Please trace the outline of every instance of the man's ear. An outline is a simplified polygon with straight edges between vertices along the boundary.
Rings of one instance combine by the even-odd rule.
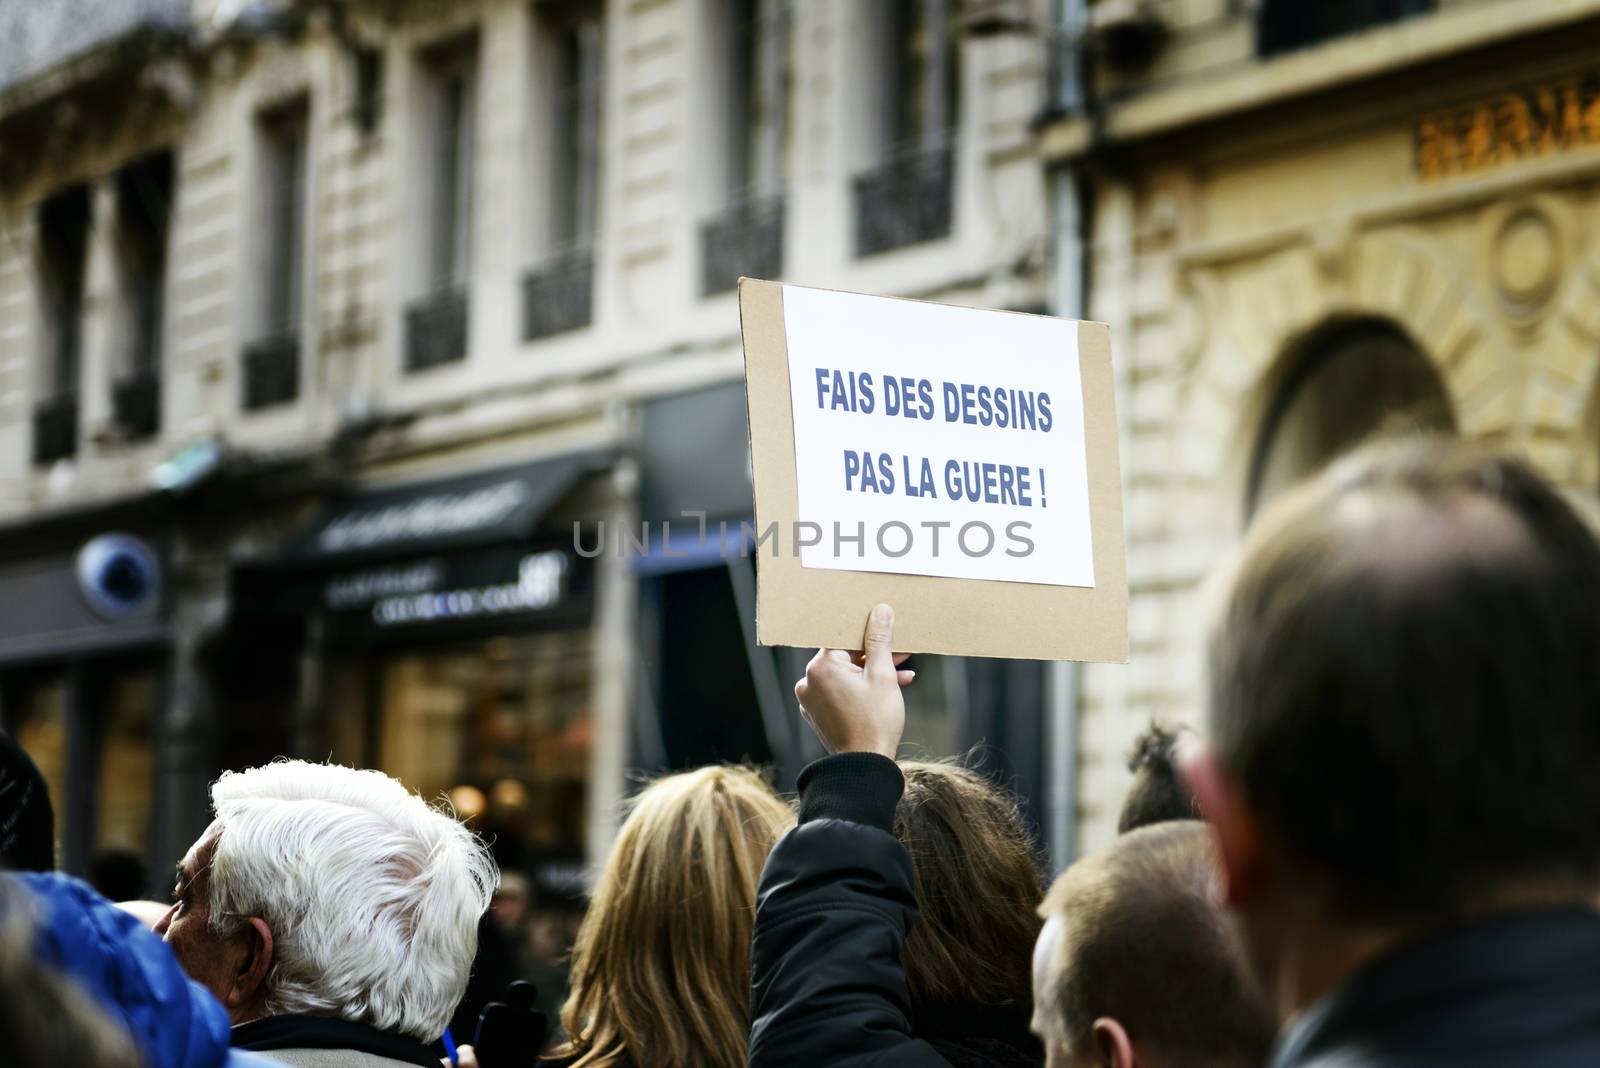
[[[243,947],[224,1001],[227,1008],[234,1010],[248,1006],[264,994],[265,981],[273,960],[274,942],[270,927],[260,917],[250,917],[245,928],[239,934]]]
[[[1263,862],[1259,824],[1244,802],[1242,790],[1222,766],[1210,741],[1191,736],[1180,743],[1176,756],[1181,776],[1193,795],[1203,818],[1212,826],[1221,866],[1221,885],[1225,904],[1237,907],[1250,901],[1260,891]]]
[[[1100,1017],[1092,1024],[1092,1032],[1096,1058],[1095,1063],[1106,1068],[1137,1068],[1137,1062],[1131,1042],[1125,1030],[1119,1022],[1109,1017]]]

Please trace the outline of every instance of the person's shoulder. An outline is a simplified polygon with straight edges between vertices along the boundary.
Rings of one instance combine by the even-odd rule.
[[[986,1036],[974,1036],[966,1038],[944,1039],[928,1038],[928,1044],[950,1063],[951,1068],[1043,1068],[1045,1061],[1042,1051],[1024,1049],[1003,1039]]]
[[[299,1048],[255,1052],[252,1056],[279,1065],[288,1065],[294,1068],[412,1068],[411,1062],[399,1060],[364,1051],[345,1049]]]
[[[217,1063],[229,1048],[229,1020],[223,1007],[184,972],[168,946],[135,917],[112,904],[82,881],[56,872],[7,875],[29,895],[38,913],[32,938],[34,958],[63,972],[99,1007],[129,1031],[147,1063],[177,1066]]]

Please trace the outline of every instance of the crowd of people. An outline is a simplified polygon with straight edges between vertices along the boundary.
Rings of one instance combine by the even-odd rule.
[[[894,650],[892,608],[872,608],[859,651],[820,650],[795,688],[802,712],[830,755],[804,769],[792,804],[755,769],[717,766],[662,777],[637,794],[596,883],[570,956],[570,992],[555,1021],[514,990],[482,1012],[475,1049],[458,1016],[499,875],[487,847],[464,825],[380,773],[289,760],[222,776],[212,787],[213,821],[180,864],[171,905],[148,917],[50,869],[49,800],[22,752],[0,752],[0,858],[19,873],[0,878],[0,1048],[8,1065],[124,1066],[546,1064],[575,1068],[812,1068],[819,1066],[1125,1068],[1560,1068],[1600,1065],[1600,623],[1600,542],[1569,503],[1519,459],[1456,440],[1417,439],[1367,446],[1276,503],[1247,533],[1208,625],[1206,733],[1151,729],[1136,746],[1116,840],[1050,879],[1013,796],[960,762],[899,761],[906,686],[915,684]]]

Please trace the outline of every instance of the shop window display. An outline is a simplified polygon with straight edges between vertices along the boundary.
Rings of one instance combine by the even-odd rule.
[[[129,673],[112,679],[104,692],[95,788],[96,812],[94,843],[97,850],[115,850],[142,857],[149,841],[154,763],[153,734],[159,684],[154,671]]]
[[[426,797],[447,799],[474,829],[492,840],[501,867],[526,874],[538,883],[575,881],[582,872],[586,828],[590,741],[589,632],[563,632],[495,637],[475,644],[405,649],[347,663],[332,679],[335,710],[333,747],[336,759],[379,767]]]

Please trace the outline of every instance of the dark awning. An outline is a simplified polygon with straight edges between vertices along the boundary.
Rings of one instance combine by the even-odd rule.
[[[608,467],[612,458],[608,452],[572,453],[533,463],[486,470],[458,476],[360,491],[334,503],[325,514],[291,541],[280,556],[269,562],[276,567],[318,568],[528,540],[543,516],[583,479]]]

